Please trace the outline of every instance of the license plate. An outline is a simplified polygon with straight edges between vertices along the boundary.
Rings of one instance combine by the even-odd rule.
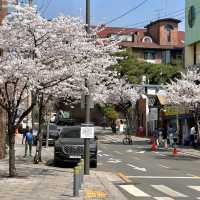
[[[70,158],[74,158],[78,159],[82,157],[80,156],[74,155],[70,155]]]

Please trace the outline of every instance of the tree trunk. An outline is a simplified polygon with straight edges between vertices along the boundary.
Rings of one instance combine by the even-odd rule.
[[[39,162],[42,162],[42,148],[43,134],[42,130],[43,118],[43,95],[40,99],[39,106],[39,124],[38,137],[38,141],[37,145],[38,153]]]
[[[4,112],[2,108],[0,108],[0,159],[3,159],[5,156],[5,126],[4,121],[5,123],[4,116],[5,118]]]
[[[12,118],[11,119],[12,114],[8,114],[8,135],[9,151],[9,176],[12,177],[16,176],[15,157],[15,126],[14,126]]]

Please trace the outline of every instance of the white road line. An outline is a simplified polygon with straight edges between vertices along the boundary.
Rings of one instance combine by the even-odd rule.
[[[116,154],[122,155],[124,154],[118,151],[114,151]]]
[[[200,192],[200,186],[187,186],[187,187],[197,191]]]
[[[130,153],[134,152],[132,151],[134,150],[129,149],[125,152]]]
[[[127,166],[131,167],[136,170],[143,171],[141,172],[145,172],[148,171],[144,168],[141,168],[133,165],[129,163],[125,165],[127,165]]]
[[[142,160],[139,158],[134,156],[133,159],[138,160]]]
[[[121,160],[117,159],[110,158],[107,162],[111,163],[115,163],[116,164],[122,162]]]
[[[169,197],[154,197],[154,199],[159,200],[175,200]]]
[[[170,167],[163,165],[159,164],[160,167],[164,168],[169,169]]]
[[[196,175],[188,173],[187,175],[186,173],[186,175],[194,177],[196,177]]]
[[[132,195],[136,197],[150,197],[150,194],[149,196],[146,192],[145,194],[144,192],[133,185],[120,185],[120,187]]]
[[[146,152],[144,151],[140,151],[135,153],[139,154],[144,154]]]
[[[171,197],[187,197],[187,196],[172,189],[164,185],[151,185],[153,188]]]
[[[102,157],[103,155],[98,153],[98,156]]]
[[[101,154],[104,156],[109,157],[109,155],[107,154]]]
[[[132,178],[145,179],[194,179],[197,177],[187,177],[189,176],[183,177],[176,177],[170,176],[172,177],[168,176],[128,176],[128,178]],[[198,176],[197,179],[199,178]]]

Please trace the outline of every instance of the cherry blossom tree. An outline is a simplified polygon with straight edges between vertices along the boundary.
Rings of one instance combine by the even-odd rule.
[[[179,134],[179,119],[178,121],[179,113],[179,109],[181,106],[184,107],[193,106],[194,108],[195,103],[199,103],[200,101],[200,87],[199,83],[200,77],[200,72],[198,67],[196,66],[194,67],[189,67],[184,74],[183,72],[182,75],[181,79],[177,79],[173,81],[172,81],[164,87],[166,89],[167,95],[166,95],[168,99],[169,103],[176,105],[177,109],[177,134]],[[199,123],[196,124],[198,124],[198,128],[200,131]]]
[[[132,129],[134,125],[134,116],[136,119],[136,114],[134,113],[134,109],[136,102],[139,98],[140,93],[140,89],[139,87],[132,84],[125,78],[118,78],[120,79],[115,78],[113,81],[113,85],[112,83],[109,87],[102,89],[106,91],[104,95],[101,95],[105,98],[101,98],[104,102],[105,103],[109,104],[113,104],[117,106],[118,108],[123,114],[126,119],[128,128],[130,128]]]

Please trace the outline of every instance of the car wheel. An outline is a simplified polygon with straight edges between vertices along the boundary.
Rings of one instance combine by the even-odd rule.
[[[91,168],[97,168],[97,160],[91,160],[90,165]]]

